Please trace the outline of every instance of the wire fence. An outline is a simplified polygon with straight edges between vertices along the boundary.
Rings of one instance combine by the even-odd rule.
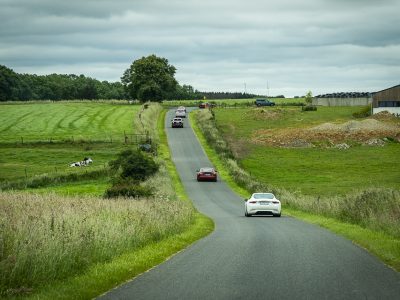
[[[23,136],[11,138],[2,138],[0,135],[0,144],[18,144],[22,145],[27,144],[54,144],[59,143],[68,144],[91,143],[111,143],[130,144],[137,145],[147,143],[151,144],[151,138],[148,133],[128,133],[124,132],[120,134],[101,136],[97,135],[93,136],[88,135],[82,136],[81,135],[77,136],[72,135],[70,136],[47,136],[35,137]]]

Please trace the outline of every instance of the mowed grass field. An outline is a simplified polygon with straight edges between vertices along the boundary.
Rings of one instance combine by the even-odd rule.
[[[385,187],[399,189],[400,177],[400,162],[397,158],[400,152],[400,143],[387,141],[384,147],[355,145],[345,151],[331,147],[294,148],[285,148],[261,145],[254,142],[255,134],[258,130],[267,129],[278,130],[296,128],[307,128],[328,122],[340,124],[354,119],[352,113],[360,110],[360,107],[319,107],[317,112],[303,112],[297,107],[284,107],[282,108],[258,108],[214,109],[217,126],[234,151],[242,167],[259,180],[269,185],[293,191],[298,191],[303,194],[322,197],[326,196],[343,195],[353,191],[374,187]]]
[[[105,103],[84,101],[80,102],[71,102],[0,104],[0,183],[29,179],[38,175],[55,176],[64,174],[88,172],[101,169],[122,150],[133,145],[124,145],[124,133],[129,134],[136,133],[137,129],[134,121],[139,113],[140,106],[136,105]],[[87,167],[75,168],[69,168],[70,163],[80,161],[85,157],[91,157],[94,163]],[[98,190],[93,193],[98,195]],[[90,191],[94,189],[86,188]],[[79,187],[76,192],[80,191]]]
[[[22,103],[18,104],[0,104],[0,143],[9,142],[20,142],[22,137],[24,142],[37,141],[53,141],[69,139],[80,140],[91,140],[110,141],[111,138],[123,140],[124,130],[131,133],[134,129],[133,118],[141,106],[135,105],[126,105],[83,101],[81,102],[58,102],[26,104]]]

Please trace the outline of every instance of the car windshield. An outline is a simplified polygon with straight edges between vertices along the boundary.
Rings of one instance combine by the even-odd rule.
[[[273,199],[274,197],[274,195],[270,193],[257,193],[259,194],[254,194],[253,197],[255,199]]]

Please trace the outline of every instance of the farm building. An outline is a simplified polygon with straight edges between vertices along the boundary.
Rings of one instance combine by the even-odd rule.
[[[370,105],[372,102],[371,94],[364,92],[342,92],[340,93],[333,93],[329,94],[319,95],[313,98],[312,103],[313,105],[326,106],[361,106]]]
[[[372,104],[373,110],[373,114],[379,113],[379,112],[383,111],[387,111],[394,114],[398,116],[400,116],[400,85],[398,85],[375,93],[373,96],[373,100]]]

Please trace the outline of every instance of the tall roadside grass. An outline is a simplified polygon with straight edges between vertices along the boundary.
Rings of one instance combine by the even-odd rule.
[[[0,296],[31,290],[54,281],[61,280],[79,273],[95,263],[108,261],[117,256],[141,247],[147,244],[181,232],[193,222],[193,209],[188,203],[180,201],[172,201],[161,196],[150,199],[131,200],[125,199],[106,200],[97,198],[85,197],[73,198],[61,197],[55,194],[41,195],[1,192],[0,197]]]
[[[19,190],[31,188],[38,188],[58,184],[70,182],[78,182],[78,181],[95,179],[104,178],[110,175],[110,170],[106,168],[78,173],[74,173],[58,175],[50,175],[46,174],[27,179],[22,179],[10,182],[0,182],[0,190]]]
[[[386,189],[373,187],[365,190],[356,191],[342,197],[338,196],[334,197],[318,197],[306,196],[299,193],[291,192],[280,187],[272,186],[265,182],[261,182],[240,167],[234,157],[228,145],[221,135],[217,128],[212,112],[208,110],[199,110],[194,113],[195,121],[209,145],[217,152],[224,165],[235,182],[241,187],[251,193],[259,191],[270,191],[276,194],[285,206],[338,219],[347,222],[359,225],[363,227],[384,232],[399,239],[400,237],[400,191],[392,189]]]

